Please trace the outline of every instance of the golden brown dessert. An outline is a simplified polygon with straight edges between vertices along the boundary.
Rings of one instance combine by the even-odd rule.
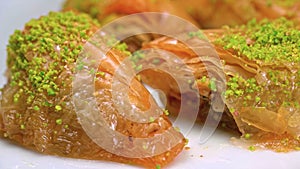
[[[80,12],[87,13],[94,18],[95,18],[103,25],[105,25],[116,19],[127,15],[145,12],[158,12],[171,14],[182,18],[199,27],[198,23],[183,9],[179,7],[174,5],[168,0],[157,1],[155,0],[94,0],[68,0],[64,3],[62,11],[66,11],[70,10]],[[141,48],[143,42],[148,42],[160,36],[155,34],[145,34],[141,35],[136,35],[128,38],[124,40],[128,46],[130,51],[132,52]],[[132,22],[127,24],[139,24],[137,23],[132,23]],[[149,20],[149,25],[151,22]]]
[[[170,0],[159,0],[161,1],[155,0],[67,0],[63,6],[63,10],[73,10],[81,12],[87,13],[93,17],[98,19],[98,21],[102,23],[106,23],[115,19],[122,16],[127,15],[144,12],[165,12],[182,18],[187,20],[196,25],[199,25],[195,21],[185,10],[178,6],[173,5]]]
[[[165,145],[163,141],[159,145],[149,142],[149,147],[153,146],[157,149],[168,147],[166,152],[139,158],[131,158],[114,154],[99,146],[91,139],[83,129],[75,110],[73,99],[72,84],[76,70],[81,70],[85,66],[75,64],[88,39],[97,31],[99,25],[87,15],[83,14],[78,15],[71,12],[59,13],[51,12],[46,16],[27,22],[23,31],[17,30],[10,38],[7,48],[7,69],[6,74],[8,82],[1,91],[0,110],[0,135],[23,146],[45,154],[55,155],[76,158],[100,160],[106,160],[138,165],[149,168],[164,166],[171,162],[181,151],[185,144],[185,138],[178,132],[172,134],[180,140],[175,146]],[[129,141],[138,138],[150,138],[169,130],[172,126],[166,115],[162,114],[156,119],[142,123],[133,122],[120,115],[112,100],[111,85],[115,70],[123,59],[127,57],[128,52],[121,50],[117,47],[110,50],[107,55],[103,58],[96,74],[95,91],[104,91],[94,95],[100,108],[99,115],[103,117],[108,124],[113,124],[113,130],[124,135]],[[135,106],[138,111],[145,112],[153,101],[148,92],[137,79],[133,79],[130,85],[129,94],[130,103]],[[119,143],[113,143],[117,151]],[[100,137],[106,138],[106,134]]]
[[[282,108],[282,104],[287,104],[289,98],[284,98],[278,102],[276,108],[267,106],[265,102],[276,102],[273,100],[267,100],[270,94],[266,94],[265,91],[254,91],[264,93],[266,101],[261,101],[262,98],[260,93],[250,94],[246,95],[244,91],[234,88],[234,90],[227,90],[226,102],[227,106],[223,115],[221,124],[233,129],[239,128],[246,140],[251,136],[251,140],[256,140],[255,143],[260,142],[266,147],[272,148],[278,151],[287,151],[293,149],[299,149],[298,136],[297,132],[297,125],[291,124],[294,119],[296,124],[299,120],[292,113],[288,113]],[[174,7],[179,7],[185,10],[202,26],[206,28],[211,28],[220,27],[224,25],[236,25],[245,23],[254,18],[260,20],[267,18],[272,20],[282,17],[299,22],[299,1],[294,0],[286,1],[255,1],[257,0],[227,1],[193,0],[183,1],[180,0],[176,1],[154,1],[154,4],[159,3],[161,4],[168,3]],[[207,30],[207,35],[214,34],[213,36],[209,36],[209,40],[214,41],[218,53],[226,64],[227,84],[236,83],[240,77],[235,77],[237,72],[242,75],[242,81],[245,81],[244,85],[254,85],[253,78],[259,78],[258,72],[262,69],[272,69],[263,71],[266,72],[273,71],[273,69],[279,69],[283,72],[278,66],[268,66],[270,61],[263,63],[253,61],[243,60],[239,58],[234,61],[230,61],[235,57],[230,57],[232,53],[239,55],[247,49],[247,45],[252,47],[245,55],[256,59],[265,61],[263,55],[270,55],[271,50],[268,50],[271,45],[284,48],[279,42],[273,43],[272,38],[276,39],[279,34],[288,35],[290,30],[283,31],[282,28],[269,26],[260,27],[260,34],[257,32],[258,28],[252,30],[252,35],[248,33],[252,29],[244,29],[240,28],[231,30],[232,37],[247,33],[247,44],[241,47],[242,42],[233,38],[229,39],[221,45],[217,43],[226,31],[222,30]],[[187,47],[179,42],[175,44],[173,39],[164,37],[144,45],[144,48],[151,48],[155,47],[171,51],[179,55],[195,72],[195,77],[198,78],[197,85],[202,98],[199,107],[201,112],[199,115],[201,120],[205,120],[210,107],[211,95],[217,94],[210,88],[216,86],[214,90],[218,87],[217,81],[209,79],[205,67],[201,60],[195,60],[195,53]],[[179,87],[171,76],[161,71],[144,70],[142,74],[144,82],[151,84],[152,87],[162,89],[167,95],[168,105],[168,109],[173,113],[179,112],[182,94],[179,91]],[[148,6],[132,4],[145,4],[149,2],[141,0],[134,3],[127,3],[125,0],[120,3],[115,2],[111,5],[103,6],[102,11],[111,11],[103,13],[120,14],[118,13],[130,14],[135,12],[149,11],[153,2],[149,3]],[[260,102],[257,109],[250,110],[248,104],[256,104]],[[242,99],[250,99],[241,101],[237,99],[232,99],[235,94],[240,95]],[[256,116],[254,112],[266,112],[264,117]],[[289,50],[296,52],[292,55],[299,55],[297,47]],[[254,42],[250,39],[254,37],[258,39],[258,43],[251,46]],[[262,38],[270,38],[270,42],[260,42]],[[281,94],[287,94],[290,89],[280,90]],[[266,44],[264,51],[254,47],[261,46]],[[237,107],[241,115],[236,118],[235,113]],[[271,122],[266,122],[260,118],[269,119],[266,121],[273,121],[272,125],[266,125]],[[289,125],[293,125],[296,129],[284,129]],[[205,55],[213,55],[212,51],[206,51]],[[80,10],[89,12],[92,10],[85,8]],[[272,55],[276,55],[278,51],[276,48]],[[191,36],[198,36],[198,33],[192,33]],[[281,53],[282,56],[290,55],[287,53]],[[298,102],[296,101],[291,105],[295,104],[297,109]],[[293,60],[292,64],[295,66],[297,61]],[[219,112],[218,108],[213,108],[215,112]],[[218,50],[226,46],[226,50]],[[280,113],[289,114],[288,117]],[[140,42],[148,42],[145,39]],[[282,51],[289,51],[283,48]],[[258,58],[251,55],[258,55]],[[231,99],[231,104],[227,101]],[[233,84],[234,87],[238,84]],[[298,44],[290,39],[292,42]],[[235,47],[238,46],[243,49]]]
[[[299,14],[300,4],[298,0],[289,0],[285,1],[277,0],[243,0],[239,1],[231,0],[189,0],[185,1],[181,0],[136,0],[132,1],[120,0],[98,0],[94,1],[88,0],[89,1],[77,0],[67,0],[63,8],[69,10],[69,9],[76,10],[87,13],[96,18],[101,22],[106,23],[117,17],[130,14],[142,12],[168,12],[188,20],[195,25],[199,25],[204,28],[219,28],[224,25],[228,25],[232,26],[237,25],[244,24],[254,18],[261,20],[265,18],[272,19],[283,17],[294,20],[298,22],[300,21],[300,12]]]
[[[144,45],[144,49],[151,48],[156,48],[161,49],[175,53],[179,57],[188,65],[195,75],[196,80],[191,83],[193,87],[198,87],[200,95],[209,100],[212,101],[217,93],[223,95],[226,106],[224,120],[230,124],[234,120],[243,138],[253,145],[249,147],[252,150],[258,147],[270,148],[276,151],[284,151],[299,150],[300,144],[299,133],[300,135],[300,102],[299,98],[300,88],[300,69],[299,65],[300,57],[299,47],[300,41],[300,33],[299,28],[292,22],[283,18],[272,21],[265,20],[261,22],[252,21],[245,25],[232,29],[226,28],[218,30],[206,30],[203,32],[190,32],[190,43],[195,45],[187,46],[180,41],[167,37],[163,37]],[[159,88],[165,92],[170,101],[167,108],[173,111],[178,111],[182,94],[175,82],[164,72],[156,69],[143,71],[141,75],[144,82],[155,88]],[[223,93],[219,85],[222,79],[214,78],[216,74],[212,73],[213,76],[208,76],[208,72],[214,68],[215,51],[223,64],[223,70],[226,75],[227,88]],[[204,109],[200,109],[200,113],[205,117],[207,113]],[[198,50],[202,51],[202,55],[198,56],[193,50]],[[214,45],[210,47],[206,38]]]
[[[184,9],[188,11],[191,16],[204,28],[218,28],[224,25],[230,25],[232,26],[237,25],[244,24],[254,18],[260,20],[266,18],[271,19],[275,19],[280,17],[284,17],[295,20],[300,21],[300,15],[299,11],[300,7],[300,2],[297,0],[244,0],[237,1],[233,0],[189,0],[185,1],[179,0],[175,0],[171,2],[180,6]]]

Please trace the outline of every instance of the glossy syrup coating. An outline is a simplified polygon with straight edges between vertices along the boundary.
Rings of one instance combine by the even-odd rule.
[[[98,146],[86,133],[79,122],[74,108],[72,88],[73,75],[78,70],[82,68],[80,64],[76,65],[75,63],[86,42],[99,29],[99,24],[95,21],[85,14],[75,14],[72,12],[50,12],[47,16],[43,16],[38,19],[33,19],[26,24],[24,30],[18,30],[11,36],[7,50],[7,69],[6,74],[8,82],[1,91],[0,128],[1,136],[9,139],[23,146],[42,153],[67,157],[76,158],[114,161],[124,163],[139,165],[149,168],[154,168],[158,166],[164,166],[173,160],[181,151],[185,144],[185,140],[182,136],[182,141],[173,147],[169,147],[168,151],[158,155],[142,158],[131,158],[115,155]],[[163,132],[171,127],[171,123],[166,116],[162,114],[159,118],[147,123],[138,123],[130,121],[119,115],[117,110],[112,103],[112,99],[111,93],[107,92],[105,96],[101,95],[95,95],[101,106],[104,97],[107,103],[111,103],[107,107],[102,107],[101,112],[109,124],[114,124],[116,132],[119,132],[131,138],[147,138]],[[95,91],[100,90],[110,91],[112,78],[115,70],[119,65],[122,60],[128,56],[128,52],[125,51],[121,44],[109,51],[102,63],[96,76],[98,79],[95,83]],[[138,80],[134,79],[131,87],[130,96],[132,102],[136,105],[139,110],[144,111],[148,107],[150,95]]]
[[[259,22],[254,20],[245,25],[230,28],[226,27],[222,29],[214,30],[206,30],[202,32],[191,32],[191,41],[198,41],[194,44],[203,44],[203,37],[206,37],[213,46],[211,46],[212,50],[201,50],[205,53],[199,57],[190,49],[203,49],[198,46],[187,46],[179,41],[168,37],[162,37],[144,45],[144,48],[157,48],[166,50],[177,54],[191,69],[197,79],[191,83],[199,89],[199,94],[205,98],[211,101],[214,92],[221,92],[214,83],[218,84],[218,80],[212,83],[212,79],[208,77],[206,66],[203,61],[207,62],[206,57],[211,58],[209,62],[213,62],[214,51],[216,51],[220,59],[223,66],[223,70],[226,75],[226,89],[223,95],[226,106],[225,113],[222,120],[226,124],[232,124],[232,119],[245,139],[249,143],[253,144],[251,149],[259,147],[269,148],[278,151],[290,151],[299,149],[299,134],[300,130],[299,121],[299,86],[300,82],[299,53],[299,46],[300,32],[298,26],[283,17],[273,21],[265,20]],[[168,97],[173,98],[168,105],[171,110],[178,110],[178,105],[180,102],[180,92],[174,81],[169,80],[170,83],[164,83],[156,79],[168,79],[168,77],[164,72],[150,70],[141,73],[142,80],[151,85],[161,89],[166,92]],[[207,109],[201,108],[199,114],[206,117]],[[155,74],[157,78],[153,78]]]
[[[235,28],[234,33],[230,30],[225,31],[222,37],[218,39],[215,43],[222,46],[224,50],[227,50],[229,55],[233,58],[240,60],[239,66],[244,68],[238,72],[232,67],[227,66],[226,70],[228,75],[227,91],[225,93],[227,105],[245,138],[247,135],[261,143],[264,142],[263,146],[274,149],[277,151],[288,151],[298,149],[299,145],[299,117],[300,99],[299,101],[300,70],[299,63],[300,59],[299,44],[300,34],[299,27],[292,22],[284,18],[282,18],[272,21],[265,20],[258,22],[254,20],[244,26]],[[224,61],[230,61],[229,65],[235,63],[228,58]]]

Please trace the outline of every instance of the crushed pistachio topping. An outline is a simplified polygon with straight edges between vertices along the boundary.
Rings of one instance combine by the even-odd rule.
[[[196,37],[203,40],[207,40],[207,38],[204,33],[200,30],[194,32],[190,32],[189,31],[188,36],[192,38],[195,37]]]
[[[57,119],[56,122],[57,125],[61,125],[62,123],[62,119]]]
[[[95,74],[98,75],[102,76],[100,77],[105,77],[105,72],[99,71]]]
[[[64,128],[67,129],[69,128],[69,125],[65,124],[67,125],[64,125]]]
[[[261,87],[259,86],[254,78],[250,78],[246,80],[242,77],[238,75],[237,75],[230,78],[227,83],[227,89],[225,92],[225,97],[235,96],[238,97],[244,95],[245,93],[247,94],[251,94],[255,92],[257,92],[261,90]],[[254,98],[257,102],[258,101],[261,99],[257,96],[253,98],[251,95],[247,95],[245,98],[249,100],[253,100]]]
[[[20,129],[24,130],[25,129],[25,125],[23,124],[21,124],[20,127]]]
[[[166,109],[165,110],[164,108],[163,113],[167,116],[170,114],[168,110]]]
[[[56,111],[58,111],[62,110],[62,107],[60,105],[56,105],[55,108]]]
[[[21,114],[20,113],[16,113],[15,116],[16,118],[20,118],[21,116]]]
[[[134,64],[137,64],[141,59],[145,58],[145,54],[141,51],[137,51],[133,53],[132,52],[132,56],[131,54],[129,58]]]
[[[250,146],[247,148],[251,151],[255,151],[256,149],[256,147],[254,146]]]
[[[35,105],[33,108],[35,111],[39,111],[41,109],[39,107]]]
[[[119,42],[114,48],[122,52],[126,55],[128,56],[132,54],[128,51],[128,47],[126,43],[121,43]]]
[[[208,87],[211,88],[209,89],[215,92],[217,91],[216,79],[215,78],[211,78],[209,82],[209,83]]]
[[[7,63],[11,68],[11,78],[10,85],[13,87],[18,86],[19,90],[14,95],[13,102],[18,103],[20,97],[25,95],[27,104],[32,104],[37,96],[42,97],[43,102],[34,102],[33,109],[38,111],[43,106],[55,106],[56,111],[62,109],[62,107],[58,105],[53,105],[50,100],[54,97],[57,96],[61,89],[61,86],[58,77],[65,68],[65,66],[75,62],[81,50],[83,49],[82,44],[92,35],[91,26],[99,25],[87,15],[83,14],[77,15],[71,12],[60,13],[54,12],[50,12],[48,16],[44,16],[38,19],[31,19],[25,26],[24,31],[17,30],[10,38],[8,47],[7,45],[8,57]]]
[[[300,61],[300,31],[296,29],[294,23],[284,18],[282,18],[272,21],[265,20],[258,22],[255,20],[250,21],[247,25],[241,26],[234,29],[229,29],[227,34],[222,38],[217,40],[216,43],[221,44],[226,49],[233,49],[237,51],[237,56],[241,57],[245,57],[251,60],[257,61],[261,61],[267,63],[272,63],[292,62],[299,63]],[[244,33],[235,33],[231,31],[242,30],[240,31]]]
[[[142,59],[146,57],[144,53],[141,51],[135,51],[135,52],[129,55],[129,58],[132,64],[132,68],[136,71],[141,71],[143,69],[143,65],[138,63],[142,60]]]
[[[215,45],[221,46],[232,55],[232,60],[228,61],[224,65],[233,66],[228,69],[227,76],[227,88],[224,94],[226,99],[226,103],[230,111],[235,118],[241,120],[238,124],[245,140],[259,138],[269,132],[277,132],[276,129],[267,129],[258,125],[269,123],[273,126],[277,126],[268,118],[274,115],[274,119],[277,118],[288,123],[281,126],[286,129],[285,132],[290,133],[291,128],[297,123],[300,102],[298,98],[300,77],[299,75],[300,51],[300,30],[293,22],[283,18],[271,21],[265,20],[258,22],[254,20],[243,26],[240,26],[233,29],[224,29],[224,35],[219,39],[215,41]],[[281,146],[285,147],[294,146],[299,146],[298,142],[292,142],[287,139],[283,139],[280,143]],[[254,151],[258,146],[249,146],[249,151]],[[234,69],[238,67],[242,69]],[[248,124],[247,120],[251,121]]]
[[[251,138],[251,134],[247,133],[244,135],[245,140],[246,139],[250,139]]]
[[[202,76],[201,79],[197,79],[197,82],[205,83],[208,78],[206,76]]]
[[[150,124],[151,123],[155,121],[155,118],[154,117],[150,117],[149,120]]]

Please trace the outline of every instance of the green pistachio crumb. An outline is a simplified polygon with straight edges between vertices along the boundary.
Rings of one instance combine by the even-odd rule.
[[[251,151],[255,151],[256,150],[255,146],[250,146],[247,148]]]
[[[114,47],[117,49],[125,54],[125,55],[129,56],[132,54],[128,51],[128,47],[126,43],[119,43]]]
[[[92,68],[89,73],[92,75],[95,74],[95,70],[96,69]]]
[[[20,127],[23,131],[25,129],[25,125],[23,124],[21,124]]]
[[[56,111],[61,111],[62,109],[62,107],[60,105],[56,105],[55,108]]]
[[[142,70],[143,66],[144,65],[139,65],[135,67],[135,70],[138,71]]]
[[[255,98],[255,102],[258,102],[262,99],[260,97],[256,96]]]
[[[56,93],[52,88],[48,88],[47,91],[48,95],[51,96],[55,96],[56,94]]]
[[[166,109],[163,110],[163,111],[166,116],[170,115],[169,114],[169,111]]]
[[[244,135],[245,140],[246,139],[250,139],[251,138],[251,134],[247,133]]]
[[[251,95],[247,95],[245,99],[250,100],[252,99]]]
[[[216,79],[214,78],[212,78],[209,83],[209,87],[212,91],[216,92],[217,90]]]
[[[206,76],[202,76],[202,78],[200,80],[201,83],[205,83],[207,79],[207,77]]]
[[[227,83],[227,89],[225,92],[225,97],[227,98],[232,96],[239,97],[245,94],[248,94],[244,96],[246,100],[252,100],[252,96],[250,95],[251,93],[261,91],[261,87],[257,84],[257,81],[253,78],[247,79],[247,80],[237,75],[230,78],[229,79]],[[258,97],[254,98],[256,99],[260,98]],[[259,102],[259,101],[260,100],[256,101]]]
[[[21,116],[21,114],[20,113],[16,113],[15,117],[18,118],[22,117]]]
[[[17,103],[19,100],[20,95],[18,93],[14,95],[13,100],[14,103]]]
[[[58,80],[60,73],[65,70],[65,66],[75,62],[79,54],[82,49],[82,45],[93,32],[91,30],[92,26],[96,27],[98,24],[86,14],[76,14],[72,12],[50,12],[47,16],[43,16],[38,19],[33,19],[26,23],[24,31],[16,30],[9,40],[9,43],[7,47],[7,53],[8,55],[7,64],[11,65],[11,81],[10,85],[13,87],[18,86],[18,89],[14,95],[13,102],[18,103],[21,96],[25,98],[27,104],[31,104],[36,97],[46,98],[50,100],[52,96],[56,96],[60,90],[61,85]],[[43,106],[47,106],[43,102],[35,104],[34,111]]]
[[[56,124],[61,125],[62,123],[62,119],[57,119],[56,122]]]
[[[84,66],[84,63],[83,62],[79,62],[76,68],[78,71],[83,70]]]
[[[196,37],[200,39],[207,40],[207,38],[204,33],[200,30],[195,32],[190,32],[189,31],[188,36],[192,38],[192,37]]]
[[[156,169],[161,169],[161,165],[157,164],[156,167]]]
[[[36,111],[39,111],[40,110],[39,106],[36,105],[32,108]]]
[[[220,39],[216,40],[215,43],[223,45],[225,49],[233,49],[237,51],[239,57],[246,57],[251,60],[258,61],[256,62],[262,61],[266,63],[271,63],[294,62],[299,63],[300,59],[299,51],[300,35],[300,31],[297,29],[295,29],[294,23],[284,18],[280,18],[273,21],[264,20],[259,22],[255,20],[250,21],[247,25],[238,27],[234,30],[242,30],[244,33],[243,34],[230,32]]]
[[[233,108],[229,108],[229,111],[232,113],[236,112],[235,111],[235,109]]]
[[[100,71],[96,73],[96,75],[100,75],[101,77],[105,77],[105,72]]]
[[[151,123],[155,121],[154,117],[150,117],[149,120],[150,124]]]
[[[129,58],[134,64],[135,65],[142,59],[146,56],[145,55],[143,52],[139,51],[135,51],[134,53],[129,56]]]

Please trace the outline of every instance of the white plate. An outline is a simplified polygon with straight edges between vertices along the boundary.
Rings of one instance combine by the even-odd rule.
[[[177,169],[188,168],[192,169],[196,168],[215,169],[262,169],[266,168],[279,169],[298,169],[300,166],[300,152],[282,153],[276,153],[269,151],[259,151],[252,152],[248,150],[234,146],[230,142],[230,138],[235,135],[222,131],[218,131],[204,144],[199,144],[199,134],[201,130],[201,126],[196,124],[190,133],[185,136],[191,140],[189,144],[190,150],[185,150],[166,168]],[[42,155],[23,148],[19,146],[12,144],[8,141],[0,140],[0,169],[75,169],[105,169],[118,168],[122,169],[139,168],[123,164],[109,162],[72,159]],[[16,29],[22,29],[24,24],[32,18],[37,18],[41,15],[47,14],[51,10],[59,10],[63,0],[11,0],[9,1],[1,1],[0,6],[0,73],[3,74],[5,70],[6,50],[6,45],[10,35]],[[7,83],[4,77],[0,75],[0,87]]]

